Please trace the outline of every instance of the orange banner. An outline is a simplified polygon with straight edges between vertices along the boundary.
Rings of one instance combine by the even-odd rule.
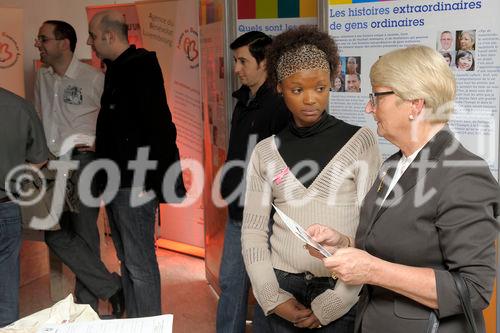
[[[0,86],[15,93],[16,94],[25,97],[23,60],[24,56],[23,41],[23,10],[16,8],[0,8]]]

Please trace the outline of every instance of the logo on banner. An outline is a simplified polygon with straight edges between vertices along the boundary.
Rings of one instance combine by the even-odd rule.
[[[180,36],[178,43],[177,48],[183,51],[183,52],[190,63],[190,68],[197,68],[199,65],[199,61],[198,38],[198,32],[191,27],[191,28],[185,30]]]
[[[18,45],[14,38],[9,35],[5,32],[0,33],[0,68],[4,69],[9,68],[15,65],[19,59],[20,53]]]

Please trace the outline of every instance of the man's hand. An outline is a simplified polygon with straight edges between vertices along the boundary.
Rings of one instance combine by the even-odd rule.
[[[295,324],[307,319],[312,315],[311,309],[308,309],[303,305],[293,298],[279,305],[274,309],[274,313],[279,316]]]
[[[85,152],[89,151],[91,152],[95,152],[95,144],[91,146],[83,144],[77,144],[76,146],[75,144],[75,149],[79,150],[77,151]]]
[[[47,164],[48,160],[45,161],[40,163],[29,163],[30,166],[37,169],[41,169],[43,167]]]

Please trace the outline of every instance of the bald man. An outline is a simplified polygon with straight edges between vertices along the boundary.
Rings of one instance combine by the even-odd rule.
[[[97,119],[96,138],[96,153],[99,158],[111,160],[117,165],[120,172],[119,189],[116,195],[106,206],[112,232],[112,237],[121,263],[122,281],[125,297],[127,317],[136,317],[152,316],[161,314],[161,288],[160,277],[155,250],[155,213],[159,202],[179,202],[185,194],[182,177],[177,176],[174,180],[163,179],[170,166],[177,167],[175,174],[180,175],[179,158],[176,142],[176,131],[167,102],[162,73],[155,53],[128,44],[128,27],[121,13],[114,11],[104,11],[95,15],[89,25],[89,35],[87,43],[106,64],[105,84],[101,102],[101,110]],[[150,163],[154,161],[154,166],[145,170],[141,177],[134,177],[135,173],[129,169],[129,163],[139,159],[139,149],[146,152]],[[106,198],[107,179],[100,179],[100,186]],[[162,185],[176,194],[165,197],[162,192]]]

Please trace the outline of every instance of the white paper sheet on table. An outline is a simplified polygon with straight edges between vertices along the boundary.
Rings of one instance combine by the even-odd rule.
[[[328,257],[332,255],[329,251],[325,249],[322,245],[313,240],[309,235],[303,228],[287,215],[273,204],[272,205],[287,227],[301,240],[314,248],[320,252],[324,257]]]
[[[39,333],[110,333],[114,332],[127,333],[172,333],[173,318],[172,314],[150,317],[127,319],[118,319],[83,322],[63,324],[55,324],[45,325],[36,332]]]

